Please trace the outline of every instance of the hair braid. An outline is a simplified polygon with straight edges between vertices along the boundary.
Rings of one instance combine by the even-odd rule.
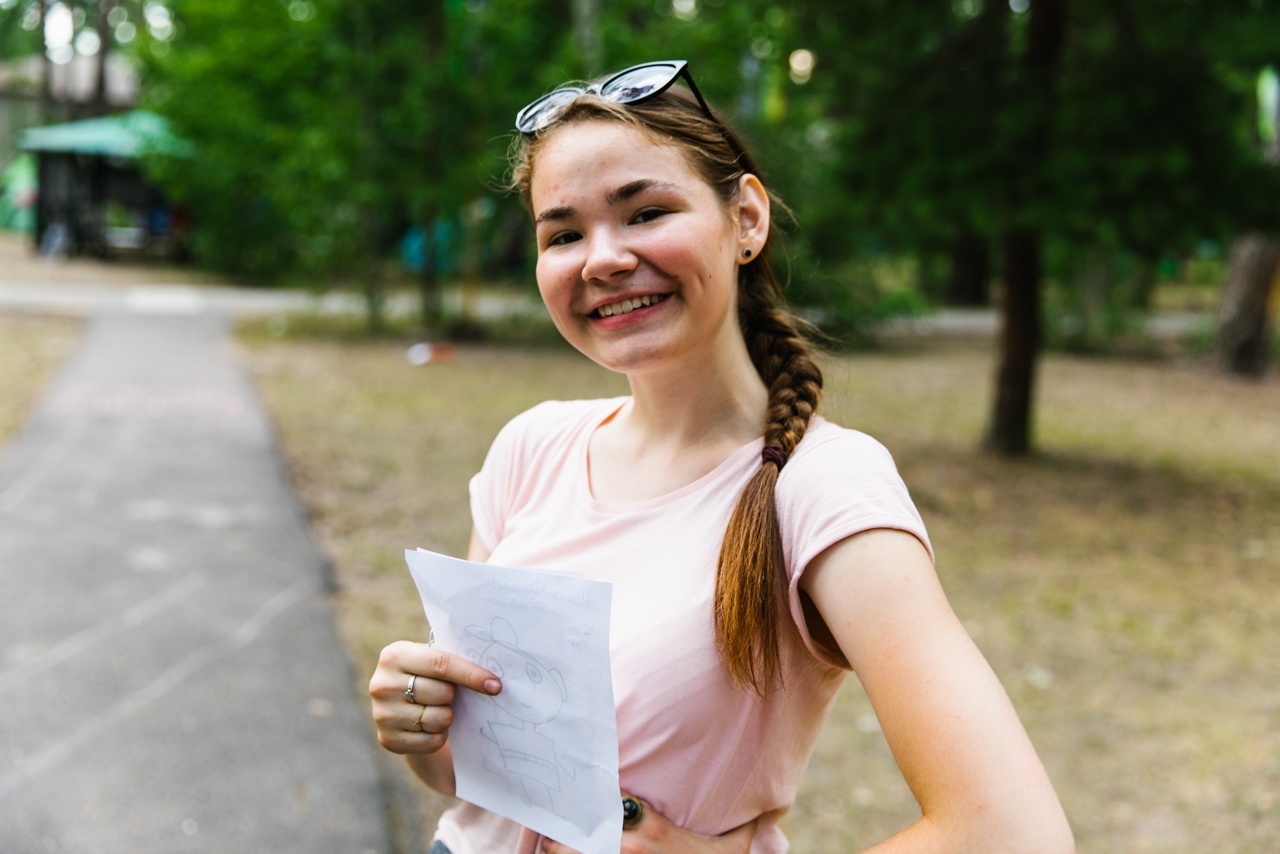
[[[721,548],[716,584],[715,619],[717,640],[728,668],[738,682],[760,693],[780,682],[781,670],[779,630],[787,608],[788,582],[774,496],[780,465],[768,460],[745,486],[732,515]],[[823,378],[797,328],[797,319],[780,302],[780,291],[765,266],[762,282],[745,277],[740,292],[740,320],[753,362],[770,391],[763,442],[778,447],[787,458],[803,438],[819,402]]]

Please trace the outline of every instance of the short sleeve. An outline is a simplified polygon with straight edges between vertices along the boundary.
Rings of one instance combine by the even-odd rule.
[[[492,552],[503,537],[504,522],[510,511],[516,485],[520,482],[519,471],[524,432],[530,413],[526,412],[506,424],[495,438],[480,470],[471,480],[469,486],[471,511],[475,530],[487,551]]]
[[[785,561],[789,578],[789,602],[792,615],[807,648],[822,661],[843,668],[850,667],[841,652],[811,636],[798,583],[809,563],[826,549],[844,539],[867,530],[885,528],[905,531],[917,537],[933,557],[926,529],[888,450],[870,436],[823,422],[815,424],[781,472],[775,493]]]

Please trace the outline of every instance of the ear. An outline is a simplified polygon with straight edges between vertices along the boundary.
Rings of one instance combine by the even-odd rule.
[[[739,263],[748,263],[761,253],[768,236],[770,221],[770,202],[768,194],[758,177],[753,174],[747,173],[740,176],[737,213],[739,252]],[[744,259],[741,250],[750,249],[750,256]]]

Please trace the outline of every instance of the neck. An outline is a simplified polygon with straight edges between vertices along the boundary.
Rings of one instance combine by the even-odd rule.
[[[620,416],[629,432],[633,432],[651,448],[661,446],[674,448],[703,446],[725,442],[735,447],[762,436],[769,393],[743,345],[716,354],[696,365],[684,365],[679,368],[627,376],[632,392],[632,404]]]
[[[667,495],[713,470],[738,449],[763,435],[769,393],[753,366],[739,335],[738,346],[704,348],[693,358],[682,359],[679,363],[628,374],[633,398],[592,434],[588,454],[591,490],[597,499],[608,502],[631,502]]]

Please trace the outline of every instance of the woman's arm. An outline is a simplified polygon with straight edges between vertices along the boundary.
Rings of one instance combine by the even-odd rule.
[[[924,815],[917,823],[871,850],[877,854],[968,851],[1061,854],[1074,851],[1073,836],[1052,786],[1001,684],[952,611],[925,547],[912,535],[899,531],[880,529],[857,534],[828,548],[809,564],[800,582],[801,591],[810,598],[866,690],[894,756]]]
[[[380,744],[388,750],[405,755],[410,767],[430,787],[449,796],[455,795],[456,783],[451,753],[447,738],[453,715],[451,702],[458,687],[496,695],[498,682],[492,674],[462,658],[424,644],[401,641],[385,647],[370,683],[374,719]],[[486,562],[489,553],[473,529],[467,557],[469,561]],[[415,703],[410,703],[404,692],[413,676]]]

